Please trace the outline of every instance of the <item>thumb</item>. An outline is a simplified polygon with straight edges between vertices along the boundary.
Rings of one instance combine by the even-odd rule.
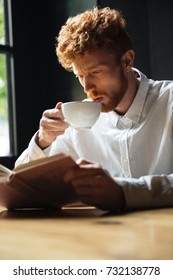
[[[83,159],[79,159],[75,162],[80,166],[78,167],[91,168],[101,168],[101,165],[99,163],[91,162]]]
[[[63,103],[64,102],[58,102],[55,107],[57,109],[61,109],[61,107]]]
[[[91,162],[90,162],[81,158],[79,159],[75,162],[79,165],[85,165],[93,163]]]

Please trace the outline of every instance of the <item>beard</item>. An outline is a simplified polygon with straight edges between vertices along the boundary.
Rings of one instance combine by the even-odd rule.
[[[111,111],[113,111],[115,108],[115,104],[114,103],[116,102],[113,102],[109,101],[111,102],[104,104],[103,102],[101,105],[101,112],[106,112],[104,113]]]
[[[104,112],[116,111],[116,108],[119,106],[123,99],[125,95],[127,88],[127,86],[122,85],[116,92],[114,91],[110,94],[105,94],[107,93],[102,94],[103,98],[102,106],[101,107],[101,111]],[[105,98],[105,103],[104,101]]]
[[[94,100],[98,98],[98,99],[101,98],[104,100],[101,100],[101,111],[103,112],[107,112],[115,110],[116,112],[116,109],[120,104],[122,102],[125,95],[128,87],[128,83],[127,78],[124,74],[122,70],[121,72],[120,70],[118,79],[114,82],[112,84],[110,83],[108,87],[110,89],[107,91],[102,91],[104,90],[98,91],[94,91],[88,94],[88,97]]]

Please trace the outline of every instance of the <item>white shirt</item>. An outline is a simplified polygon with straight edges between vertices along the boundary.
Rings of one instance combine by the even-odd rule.
[[[66,131],[64,135],[60,136],[53,142],[51,146],[43,151],[35,144],[35,135],[31,140],[28,147],[17,160],[16,165],[19,165],[29,161],[40,157],[53,155],[60,152],[64,152],[71,155],[75,160],[82,158],[92,162],[98,162],[103,168],[108,170],[112,177],[122,185],[126,201],[126,208],[141,208],[156,207],[173,206],[173,81],[154,81],[148,78],[138,70],[134,69],[139,75],[140,85],[138,91],[132,104],[124,116],[120,116],[113,111],[106,113],[101,113],[99,119],[91,129],[81,130],[76,130],[70,127]]]

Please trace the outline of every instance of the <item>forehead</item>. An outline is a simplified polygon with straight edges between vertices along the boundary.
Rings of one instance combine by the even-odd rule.
[[[116,55],[115,53],[103,50],[99,50],[97,51],[89,52],[82,55],[77,56],[73,63],[72,64],[73,72],[86,71],[91,70],[91,69],[103,66],[107,67],[112,66],[116,64]]]

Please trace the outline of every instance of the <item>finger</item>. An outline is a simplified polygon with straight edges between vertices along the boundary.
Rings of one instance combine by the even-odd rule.
[[[43,117],[40,122],[40,126],[49,131],[64,131],[67,127],[67,126],[63,121],[59,119],[60,120],[56,119],[52,119],[44,117]]]
[[[94,169],[92,165],[90,169],[90,165],[86,165],[86,167],[84,168],[79,167],[79,166],[69,169],[66,173],[64,177],[64,181],[68,183],[79,178],[84,178],[84,177],[100,175],[105,174],[105,173],[103,169],[99,167]]]
[[[72,184],[76,193],[81,201],[90,205],[96,206],[99,205],[100,198],[100,196],[102,200],[104,196],[103,191],[102,184],[103,186],[103,177],[102,175],[100,176],[95,176],[87,177],[84,181],[83,178],[79,178],[72,181]]]
[[[66,127],[69,127],[69,125],[67,121],[65,119],[62,113],[61,109],[63,102],[58,102],[55,107],[55,108],[60,110],[62,116],[62,120],[65,125],[66,123]]]
[[[107,183],[107,179],[106,181],[107,176],[104,174],[92,174],[94,175],[87,176],[84,181],[83,177],[77,178],[76,178],[71,181],[75,188],[82,191],[87,192],[87,191],[94,194],[97,190],[99,188],[100,190],[100,188],[103,184]]]
[[[106,210],[112,210],[119,209],[125,206],[125,201],[122,189],[121,188],[113,179],[109,177],[105,175],[93,176],[85,178],[85,180],[81,178],[72,181],[72,184],[74,188],[76,193],[81,201],[90,205]]]
[[[85,168],[90,167],[92,166],[93,168],[97,168],[101,167],[101,165],[97,163],[91,162],[84,159],[79,159],[75,162],[81,167],[85,167],[83,168],[87,167]]]
[[[55,107],[55,108],[60,110],[63,103],[64,102],[58,102]]]
[[[44,111],[43,113],[43,117],[49,118],[52,119],[64,119],[64,117],[61,111],[62,110],[60,110],[56,108],[52,109],[49,109]]]
[[[81,159],[78,159],[76,163],[79,165],[82,164],[80,165],[84,164],[88,164],[92,163],[88,161],[80,158]]]

